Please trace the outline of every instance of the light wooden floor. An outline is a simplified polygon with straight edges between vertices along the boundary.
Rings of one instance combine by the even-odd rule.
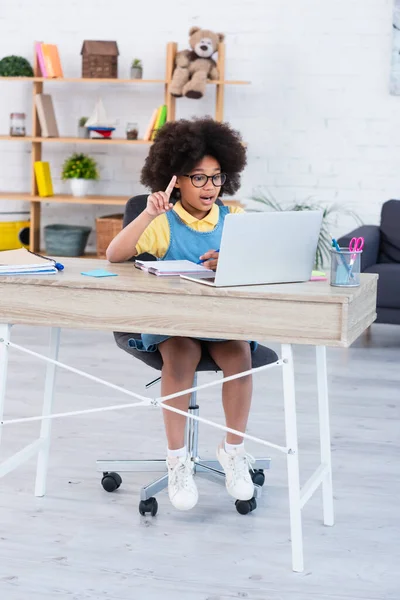
[[[40,499],[33,497],[34,463],[29,464],[0,480],[0,600],[86,600],[224,600],[242,598],[256,600],[398,600],[400,593],[399,512],[400,328],[375,325],[369,347],[363,337],[349,350],[328,350],[330,382],[336,526],[330,529],[321,525],[320,494],[316,495],[303,512],[306,570],[301,575],[291,572],[285,460],[281,454],[272,454],[273,461],[268,480],[268,493],[261,501],[258,509],[250,516],[239,516],[224,489],[199,478],[200,502],[191,513],[178,513],[170,506],[165,492],[159,496],[159,513],[156,518],[141,518],[137,511],[139,486],[150,478],[144,475],[126,474],[122,488],[114,495],[103,492],[95,468],[96,457],[163,457],[165,452],[159,408],[144,408],[55,421],[47,497]],[[137,391],[155,374],[117,349],[108,334],[64,331],[60,360]],[[300,449],[303,482],[317,463],[318,450],[313,349],[306,347],[296,347]],[[40,413],[44,363],[12,350],[6,418],[34,415]],[[255,396],[249,431],[272,441],[283,442],[281,383],[279,371],[256,375]],[[57,410],[79,409],[129,401],[127,397],[63,371],[58,375]],[[36,438],[39,423],[4,427],[2,458]],[[15,326],[12,340],[46,352],[49,334],[46,330]],[[217,387],[200,393],[202,414],[209,418],[223,420]],[[203,426],[200,433],[204,456],[213,456],[221,433]],[[255,454],[263,453],[263,447],[249,444],[248,449]],[[215,375],[204,375],[202,381]]]

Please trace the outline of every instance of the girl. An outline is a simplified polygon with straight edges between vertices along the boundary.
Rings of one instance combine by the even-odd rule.
[[[210,118],[183,120],[167,123],[159,132],[142,169],[141,182],[153,192],[148,196],[146,209],[114,238],[107,249],[107,259],[112,262],[120,262],[147,251],[159,259],[203,261],[204,266],[215,270],[224,220],[226,214],[243,212],[240,208],[215,205],[218,196],[235,193],[240,186],[240,174],[246,163],[246,156],[240,135],[226,124],[219,123]],[[172,394],[191,387],[204,345],[226,377],[250,369],[253,344],[243,341],[200,339],[143,334],[136,347],[144,351],[160,351],[163,362],[161,385],[162,396]],[[192,509],[198,501],[198,493],[193,476],[193,464],[184,445],[186,417],[164,409],[163,414],[168,445],[167,460],[169,478],[168,491],[171,502],[178,510]],[[225,472],[227,492],[236,499],[246,500],[253,497],[254,487],[249,472],[252,458],[244,451],[243,437],[229,433],[217,450],[217,457]],[[252,392],[252,377],[246,376],[223,384],[222,398],[227,427],[244,432],[247,424]],[[170,400],[168,404],[187,412],[189,394]]]

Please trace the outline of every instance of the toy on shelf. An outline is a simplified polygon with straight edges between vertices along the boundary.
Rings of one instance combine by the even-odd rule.
[[[96,103],[94,110],[90,116],[87,120],[85,126],[89,132],[93,132],[97,133],[100,137],[105,139],[110,138],[112,133],[115,129],[115,121],[110,121],[105,110],[104,104],[100,98],[99,98]]]
[[[82,59],[82,78],[118,78],[118,59],[119,51],[116,41],[106,41],[84,40],[81,51]]]
[[[175,68],[169,90],[171,95],[178,97],[184,96],[194,99],[198,99],[205,95],[207,79],[218,80],[219,74],[216,63],[212,58],[212,55],[217,52],[219,43],[224,40],[224,34],[202,29],[198,27],[192,27],[189,32],[189,43],[192,50],[184,50],[177,53],[175,61]]]

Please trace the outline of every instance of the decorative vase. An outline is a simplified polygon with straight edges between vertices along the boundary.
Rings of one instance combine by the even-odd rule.
[[[142,79],[142,77],[143,71],[141,67],[131,67],[131,79]]]
[[[78,197],[83,197],[87,195],[89,190],[91,181],[86,179],[76,178],[74,178],[70,179],[71,192],[73,196]]]
[[[86,139],[89,138],[89,131],[84,125],[83,127],[79,126],[78,127],[78,137]]]

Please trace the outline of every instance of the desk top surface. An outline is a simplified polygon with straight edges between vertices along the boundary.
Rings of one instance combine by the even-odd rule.
[[[347,304],[352,302],[369,287],[374,285],[378,276],[374,274],[361,274],[361,286],[354,288],[338,288],[330,286],[329,281],[319,281],[300,283],[232,287],[226,288],[216,288],[182,279],[178,277],[159,277],[148,274],[134,267],[133,262],[125,263],[111,264],[106,260],[93,259],[63,258],[64,271],[50,275],[8,276],[0,276],[0,289],[5,285],[24,285],[80,289],[108,290],[107,291],[181,295],[225,297],[279,300],[302,301],[306,300],[314,302]],[[81,272],[101,268],[117,274],[117,276],[96,278],[82,275]]]

